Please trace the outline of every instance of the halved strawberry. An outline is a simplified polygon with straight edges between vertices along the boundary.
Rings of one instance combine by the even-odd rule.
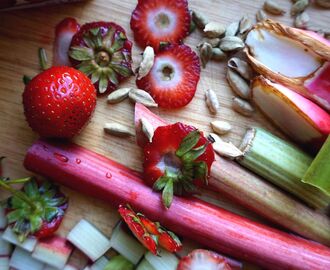
[[[177,270],[201,270],[199,269],[208,270],[231,270],[231,268],[226,261],[224,257],[221,256],[214,252],[206,250],[201,249],[197,249],[181,259],[178,265]]]
[[[178,43],[189,34],[190,21],[190,17],[187,0],[139,0],[137,5],[132,14],[130,24],[131,28],[134,33],[134,37],[137,43],[143,47],[150,45],[157,51],[161,42]]]
[[[72,38],[79,30],[80,26],[76,20],[76,19],[69,17],[67,17],[58,23],[55,29],[55,38],[53,48],[53,66],[70,66],[71,64],[70,62],[68,53]]]
[[[101,21],[84,24],[80,29],[73,37],[71,42],[69,54],[72,64],[91,78],[92,82],[101,94],[107,91],[111,91],[117,88],[119,82],[133,74],[131,66],[132,62],[131,54],[132,42],[127,39],[125,31],[122,27],[112,22],[105,22]]]
[[[195,52],[192,51],[191,48],[185,45],[169,45],[160,52],[156,54],[153,66],[148,75],[136,81],[137,86],[142,89],[148,91],[158,104],[160,107],[167,108],[177,108],[185,106],[191,101],[195,94],[198,81],[200,77],[200,66],[199,59]]]
[[[180,123],[158,127],[155,131],[152,142],[147,144],[144,148],[144,177],[146,182],[158,191],[162,190],[162,197],[164,206],[168,208],[172,202],[173,194],[181,195],[185,193],[196,192],[195,180],[202,180],[207,183],[211,166],[214,160],[214,154],[213,147],[203,135],[203,133],[191,126]]]

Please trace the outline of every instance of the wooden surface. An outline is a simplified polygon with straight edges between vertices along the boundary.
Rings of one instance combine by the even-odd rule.
[[[7,157],[5,164],[5,175],[12,178],[30,175],[21,165],[27,149],[38,136],[31,131],[24,118],[21,94],[24,88],[22,81],[22,74],[33,76],[39,72],[37,53],[38,47],[45,47],[51,60],[52,46],[55,25],[66,16],[76,17],[81,24],[87,22],[100,20],[113,21],[123,26],[126,30],[128,38],[132,40],[132,33],[129,27],[130,15],[137,1],[127,0],[112,1],[108,0],[96,0],[83,3],[49,7],[4,13],[0,13],[0,124],[1,128],[0,137],[0,154]],[[244,117],[232,111],[231,106],[232,93],[225,79],[225,63],[210,62],[202,72],[196,95],[192,102],[183,109],[168,111],[160,109],[152,110],[171,122],[180,121],[192,124],[205,131],[210,131],[209,122],[216,119],[226,120],[232,124],[234,130],[225,138],[238,145],[246,128],[252,125],[261,126],[280,134],[258,111],[253,117],[249,118]],[[123,139],[114,137],[104,134],[103,129],[104,122],[114,121],[129,125],[133,128],[133,105],[127,101],[114,105],[107,104],[106,97],[98,98],[97,106],[93,119],[81,134],[74,139],[75,142],[137,170],[141,170],[141,151],[135,144],[135,138]],[[64,235],[80,218],[85,218],[96,224],[105,234],[110,235],[113,225],[118,218],[117,212],[105,203],[79,194],[73,191],[62,188],[70,197],[70,207],[64,223],[59,231]],[[256,11],[262,6],[263,1],[248,1],[226,0],[201,1],[196,0],[190,1],[190,8],[198,10],[208,15],[210,19],[227,25],[247,14],[254,20]],[[314,25],[324,29],[330,26],[330,11],[322,10],[311,6],[308,10]],[[209,88],[215,89],[221,104],[220,110],[216,116],[210,114],[204,102],[204,91]],[[277,0],[288,11],[285,16],[277,17],[269,16],[282,22],[292,25],[293,19],[288,15],[291,1],[287,0]],[[200,31],[196,31],[184,41],[194,48],[201,39]],[[134,68],[138,65],[142,49],[134,45],[133,50]],[[225,199],[219,196],[222,205],[229,209],[234,209]],[[136,80],[132,77],[129,81],[121,86],[134,86]],[[0,198],[4,198],[8,195],[0,190]]]

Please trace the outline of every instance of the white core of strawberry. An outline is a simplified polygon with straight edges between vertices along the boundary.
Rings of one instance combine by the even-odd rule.
[[[147,21],[148,27],[149,28],[151,33],[156,36],[161,37],[167,34],[171,34],[174,31],[177,24],[177,20],[178,20],[177,16],[175,12],[171,12],[168,8],[160,7],[148,13]]]
[[[207,254],[200,252],[199,253],[195,253],[192,259],[189,269],[192,270],[221,270],[225,269],[226,264],[225,262],[221,263],[220,263],[207,255]]]
[[[305,77],[317,70],[321,66],[322,62],[320,58],[316,54],[297,42],[285,37],[277,35],[269,30],[261,29],[254,29],[247,34],[246,42],[252,55],[262,64],[271,70],[292,78],[299,77]]]
[[[168,56],[160,56],[155,59],[154,65],[151,71],[152,77],[155,81],[154,83],[159,89],[174,88],[181,82],[183,76],[182,72],[183,68],[177,60],[172,57]]]
[[[178,175],[181,170],[182,166],[182,162],[181,161],[175,154],[176,153],[169,153],[165,154],[161,159],[157,165],[157,169],[158,168],[163,172],[168,171],[166,172],[173,174],[171,173]]]
[[[179,259],[173,254],[162,249],[160,251],[160,255],[158,256],[154,255],[150,252],[147,252],[145,255],[146,260],[147,260],[154,269],[161,270],[176,270],[179,262]]]
[[[31,253],[18,247],[16,247],[13,253],[9,263],[10,267],[11,267],[17,270],[41,270],[43,269],[45,265],[41,262],[33,258],[32,259]]]
[[[28,236],[28,237],[25,241],[21,243],[18,239],[16,235],[12,230],[10,227],[7,227],[2,236],[2,239],[23,249],[27,251],[32,252],[35,247],[37,243],[37,239],[36,238],[32,236]]]

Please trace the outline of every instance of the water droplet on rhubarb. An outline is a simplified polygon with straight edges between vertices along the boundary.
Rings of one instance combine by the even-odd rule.
[[[54,157],[60,161],[64,162],[68,162],[69,159],[67,159],[69,158],[61,154],[55,152],[53,155],[54,155]]]
[[[77,164],[80,164],[81,162],[81,160],[77,158],[76,161]]]
[[[112,174],[109,172],[106,173],[106,178],[110,179],[111,177],[112,179]]]

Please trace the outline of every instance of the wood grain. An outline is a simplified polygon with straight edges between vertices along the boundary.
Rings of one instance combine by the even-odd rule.
[[[77,4],[62,5],[4,13],[0,13],[0,123],[2,130],[0,134],[0,154],[7,157],[5,164],[5,175],[13,178],[29,175],[23,168],[22,163],[26,150],[38,136],[31,131],[24,118],[21,97],[24,87],[22,81],[22,74],[33,76],[39,72],[37,53],[39,47],[45,48],[51,60],[55,25],[66,16],[76,17],[80,23],[101,20],[113,21],[121,25],[126,29],[129,39],[133,39],[129,25],[130,15],[137,1],[125,0],[112,1],[104,0],[95,0]],[[226,138],[234,143],[238,144],[246,128],[252,125],[264,127],[283,136],[257,111],[252,118],[244,117],[232,111],[231,106],[232,93],[225,79],[225,63],[210,62],[202,72],[196,95],[192,102],[183,109],[171,111],[156,109],[152,110],[171,122],[181,121],[192,124],[205,131],[210,131],[209,122],[215,119],[225,120],[231,123],[233,130]],[[97,152],[113,159],[134,169],[141,170],[141,151],[135,144],[135,138],[123,139],[110,136],[103,133],[103,126],[106,121],[116,121],[133,127],[133,105],[127,101],[114,105],[107,104],[106,97],[100,97],[92,121],[85,129],[83,133],[75,138],[75,142]],[[113,226],[118,218],[116,211],[103,202],[79,194],[63,187],[64,192],[70,196],[70,207],[65,221],[60,230],[61,234],[65,235],[80,218],[85,218],[96,224],[105,234],[110,235]],[[262,7],[263,1],[213,0],[203,1],[193,0],[189,2],[191,9],[196,9],[208,15],[210,19],[227,25],[247,14],[254,20],[256,11]],[[308,11],[314,24],[326,30],[330,23],[330,12],[311,6]],[[216,116],[210,114],[204,102],[204,91],[209,88],[215,90],[220,101],[221,108]],[[214,199],[224,207],[231,210],[244,215],[251,215],[248,211],[232,204],[226,199],[219,195],[212,194],[208,197]],[[285,16],[278,17],[270,16],[272,18],[291,25],[294,20],[288,15],[291,1],[285,0],[277,0],[287,11]],[[202,36],[196,31],[184,41],[194,48],[198,44]],[[136,67],[140,60],[141,48],[134,46],[133,51],[133,59]],[[132,78],[120,86],[134,86],[136,81]],[[4,198],[8,195],[0,190],[0,198]]]

